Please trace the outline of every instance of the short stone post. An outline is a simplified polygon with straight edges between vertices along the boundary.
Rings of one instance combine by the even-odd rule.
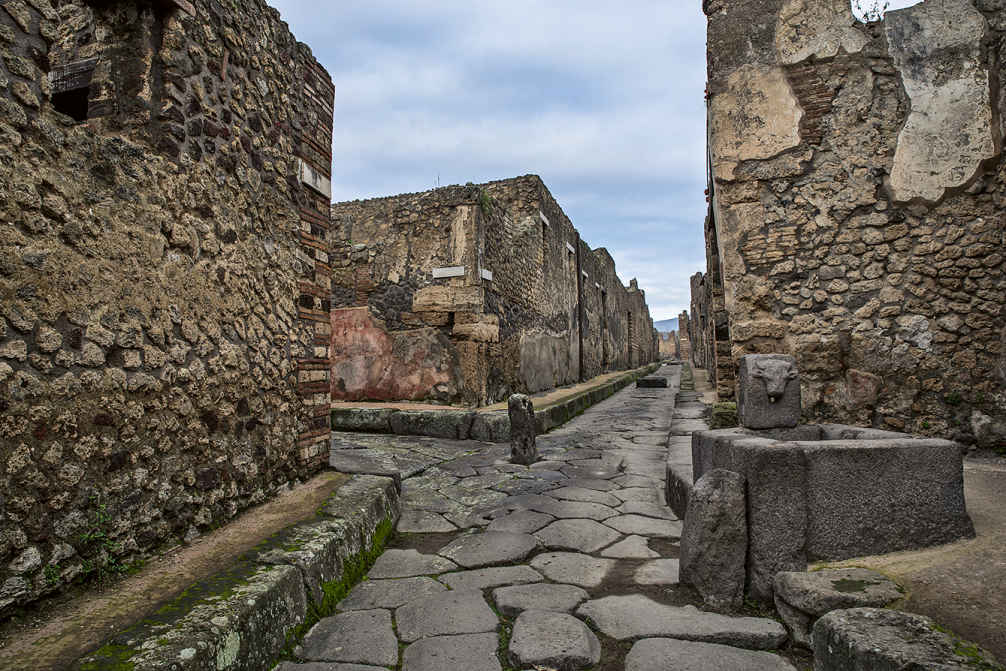
[[[511,446],[511,463],[526,465],[532,465],[538,458],[535,438],[536,434],[534,410],[532,401],[528,396],[521,394],[514,394],[509,397],[508,408],[510,424]]]

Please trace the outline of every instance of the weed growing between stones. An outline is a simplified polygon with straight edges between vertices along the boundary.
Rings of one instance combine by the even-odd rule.
[[[92,497],[91,502],[95,507],[87,529],[78,536],[81,547],[81,555],[90,554],[94,556],[84,561],[79,582],[95,581],[100,584],[112,577],[135,573],[143,564],[142,560],[123,562],[120,557],[123,549],[121,544],[113,540],[112,516],[104,502]],[[50,575],[55,575],[54,584],[59,580],[58,566],[50,565],[45,568],[46,582],[50,583]]]
[[[963,659],[967,665],[972,667],[978,671],[1004,671],[1004,667],[988,659],[984,650],[983,650],[975,644],[961,638],[953,632],[937,623],[933,623],[933,629],[937,631],[945,634],[952,640],[954,653]]]
[[[310,629],[322,619],[335,613],[337,603],[347,596],[350,590],[364,578],[393,536],[394,532],[394,521],[387,516],[376,527],[369,547],[364,547],[358,554],[344,561],[342,576],[338,579],[322,584],[322,603],[318,604],[309,597],[307,614],[304,622],[287,632],[285,645],[277,662],[297,660],[292,652]]]
[[[709,424],[710,429],[720,429],[731,428],[739,426],[737,411],[737,406],[735,402],[721,402],[713,405],[711,412],[711,418]]]
[[[135,664],[129,660],[140,651],[131,647],[113,644],[107,644],[94,653],[95,661],[85,663],[80,666],[80,671],[133,671]]]

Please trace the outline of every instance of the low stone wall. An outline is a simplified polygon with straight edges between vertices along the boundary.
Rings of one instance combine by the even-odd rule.
[[[481,412],[446,408],[442,410],[406,410],[391,408],[349,408],[332,409],[332,426],[335,431],[379,433],[424,436],[462,440],[478,440],[486,442],[508,442],[510,438],[509,418],[506,410]],[[593,405],[609,397],[626,386],[658,369],[662,364],[654,363],[551,405],[535,410],[537,434],[546,433],[572,419]]]
[[[314,519],[293,526],[272,537],[214,577],[192,586],[176,599],[139,624],[112,637],[103,647],[78,662],[74,668],[84,671],[115,671],[126,668],[136,671],[214,671],[225,668],[234,671],[264,671],[273,667],[280,655],[289,650],[315,622],[333,612],[336,603],[360,580],[381,552],[400,515],[398,491],[391,478],[357,474],[330,497]]]

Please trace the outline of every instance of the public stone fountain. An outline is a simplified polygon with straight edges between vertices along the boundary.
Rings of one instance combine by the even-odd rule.
[[[736,488],[734,516],[746,515],[745,593],[759,601],[772,601],[774,576],[781,571],[805,571],[809,562],[879,554],[942,544],[974,536],[974,529],[965,507],[962,454],[957,444],[947,440],[914,437],[909,434],[837,424],[800,424],[800,386],[796,362],[792,357],[778,354],[745,355],[740,366],[738,404],[739,428],[694,432],[692,440],[692,466],[696,492],[704,475],[717,470],[718,481],[724,481],[723,470],[739,475],[743,484]],[[693,538],[700,538],[703,521],[688,514],[682,544],[682,572],[686,572],[685,557],[706,553],[706,549],[688,547],[690,524]],[[704,542],[715,542],[716,530],[707,528]],[[707,497],[702,509],[710,508]]]

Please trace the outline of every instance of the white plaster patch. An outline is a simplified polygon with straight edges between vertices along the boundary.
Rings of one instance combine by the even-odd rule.
[[[465,266],[456,266],[454,267],[433,268],[432,272],[433,278],[437,279],[457,277],[462,277],[465,273]]]
[[[734,180],[734,170],[741,161],[771,158],[800,144],[799,127],[803,112],[781,68],[747,64],[739,68],[728,77],[726,90],[713,96],[710,103],[709,116],[710,145],[714,174],[717,179],[729,181]]]
[[[920,5],[886,14],[884,23],[894,65],[901,72],[905,89],[911,99],[911,112],[899,136],[891,173],[892,194],[898,202],[919,198],[932,202],[940,200],[947,189],[965,185],[975,176],[981,162],[997,155],[992,124],[989,75],[983,63],[981,42],[987,30],[986,21],[969,0],[928,0]]]
[[[813,56],[819,59],[834,57],[842,49],[848,53],[856,53],[862,50],[869,40],[858,27],[848,0],[787,0],[780,13],[777,21],[775,42],[776,50],[782,63],[789,64],[799,63]]]
[[[330,199],[332,193],[331,180],[320,173],[302,159],[298,158],[300,181],[310,188],[316,191],[325,197]]]

